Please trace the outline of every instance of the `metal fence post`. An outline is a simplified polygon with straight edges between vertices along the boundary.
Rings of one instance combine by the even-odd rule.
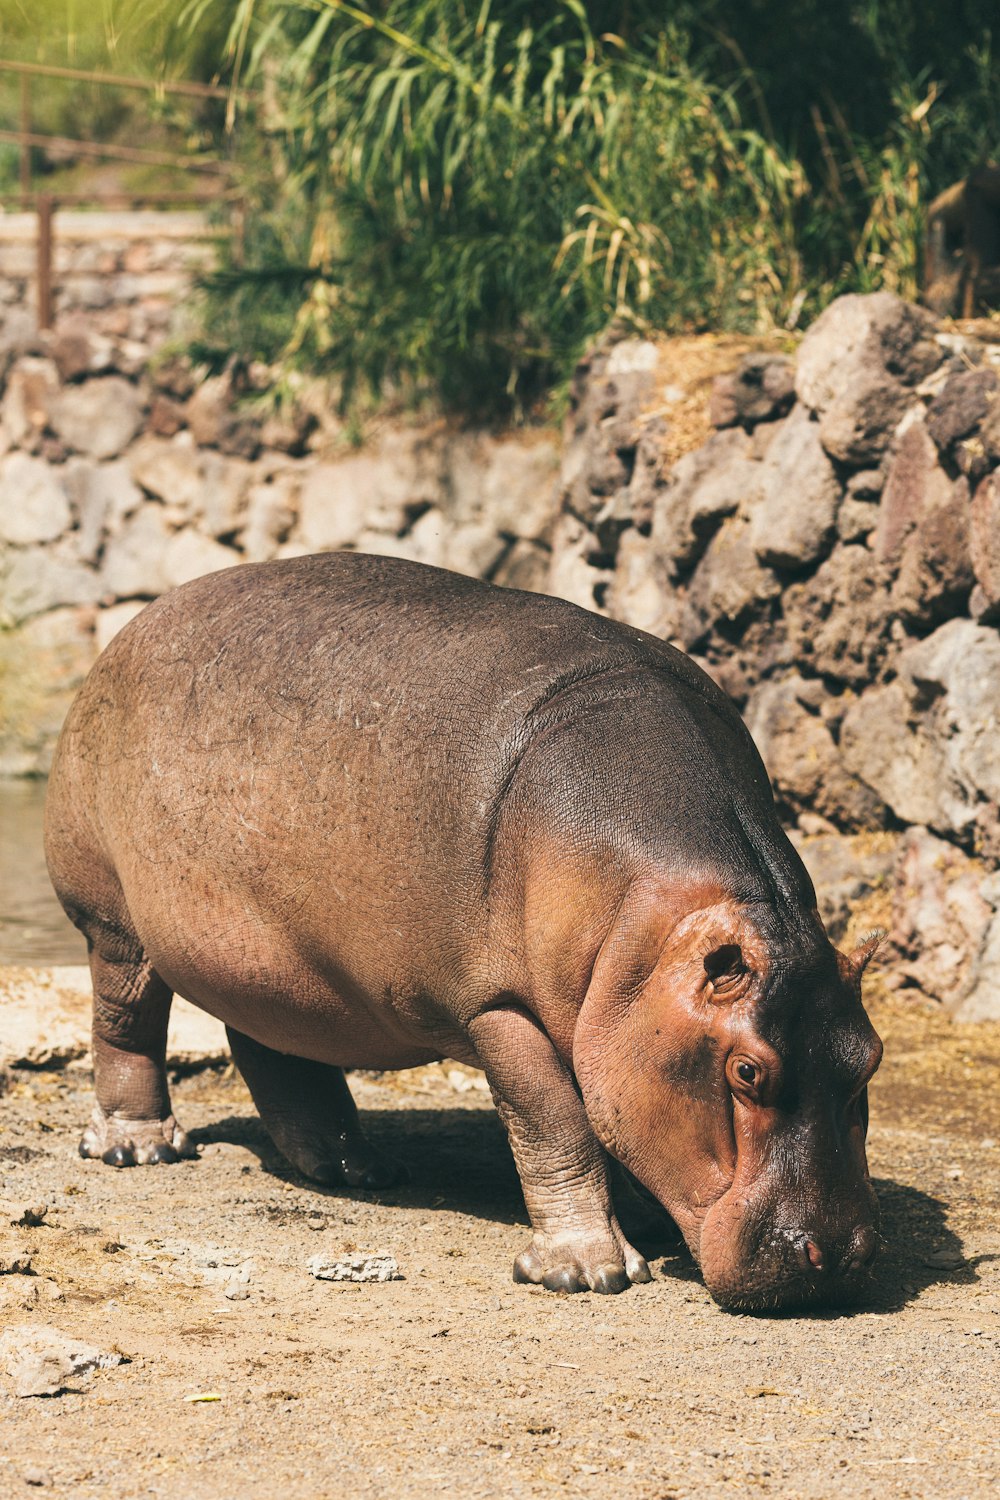
[[[20,151],[20,191],[26,197],[31,193],[31,147],[26,138],[31,132],[30,81],[30,76],[22,73],[20,83],[20,128],[23,138]]]
[[[53,198],[48,194],[39,194],[36,201],[38,220],[37,251],[37,276],[38,322],[39,330],[52,327],[53,317],[52,276],[52,250]]]

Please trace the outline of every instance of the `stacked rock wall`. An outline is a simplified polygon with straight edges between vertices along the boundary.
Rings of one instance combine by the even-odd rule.
[[[938,329],[930,315],[886,294],[840,298],[808,331],[795,357],[756,353],[715,384],[711,399],[712,436],[671,466],[658,459],[670,427],[671,347],[628,339],[596,352],[581,375],[564,458],[551,582],[578,602],[672,639],[699,660],[739,704],[768,766],[778,801],[815,876],[828,921],[842,930],[852,901],[888,880],[896,881],[892,924],[896,974],[972,1016],[1000,1011],[1000,681],[1000,344]]]
[[[185,360],[137,357],[133,344],[71,324],[32,342],[31,351],[11,358],[0,388],[0,775],[45,774],[68,702],[101,648],[148,600],[196,576],[236,564],[344,547],[402,556],[529,588],[545,586],[558,461],[557,435],[546,431],[505,435],[454,431],[440,421],[415,425],[386,421],[357,452],[347,442],[325,392],[318,387],[280,411],[260,404],[265,371],[244,371],[198,380]]]
[[[88,331],[148,348],[163,340],[176,327],[193,274],[213,262],[215,234],[202,213],[191,211],[82,212],[57,210],[52,219],[52,295],[57,326],[84,320]],[[37,269],[38,215],[26,213],[0,213],[0,351],[7,353],[31,347],[37,337]]]

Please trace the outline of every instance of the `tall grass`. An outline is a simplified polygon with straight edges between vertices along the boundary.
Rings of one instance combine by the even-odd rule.
[[[271,138],[282,156],[284,185],[296,223],[312,227],[307,256],[314,275],[288,329],[285,352],[339,371],[348,389],[432,386],[448,402],[468,407],[527,404],[569,365],[583,342],[614,316],[649,327],[760,327],[785,314],[799,292],[803,274],[794,233],[795,204],[805,185],[795,162],[742,119],[734,90],[707,82],[691,65],[685,32],[660,26],[634,41],[590,25],[595,7],[568,0],[544,8],[516,0],[470,4],[410,0],[369,8],[339,0],[305,0],[292,6],[239,0],[230,33],[231,57],[249,36],[239,66],[271,89]],[[256,354],[275,354],[267,330],[254,328]],[[239,279],[230,273],[215,285],[227,297]],[[281,261],[275,257],[273,288],[281,283]]]
[[[918,289],[925,209],[933,194],[1000,149],[1000,71],[991,42],[996,0],[856,0],[849,6],[814,0],[649,0],[280,0],[104,0],[100,8],[78,12],[76,0],[33,0],[77,15],[147,17],[147,66],[217,65],[231,81],[254,85],[262,99],[251,123],[230,108],[250,208],[243,263],[225,267],[206,292],[202,352],[220,362],[235,353],[304,363],[340,375],[346,393],[431,391],[462,409],[525,409],[565,376],[582,346],[614,317],[642,330],[759,329],[801,325],[837,291],[886,286],[912,297]],[[27,15],[27,0],[0,0],[0,16],[13,5]]]

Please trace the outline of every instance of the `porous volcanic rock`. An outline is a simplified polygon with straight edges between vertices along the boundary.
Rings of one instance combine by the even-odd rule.
[[[1000,619],[1000,471],[995,470],[980,481],[970,505],[970,554],[976,585],[971,603],[973,616],[981,623],[994,622]]]
[[[889,649],[892,611],[888,573],[867,548],[861,545],[838,546],[810,578],[785,589],[783,601],[786,658],[804,665],[812,672],[859,689],[866,687],[876,678]]]
[[[966,619],[953,619],[940,626],[931,636],[904,649],[896,660],[897,679],[868,691],[846,712],[841,729],[841,746],[847,767],[877,792],[902,822],[922,825],[971,846],[993,847],[1000,792],[1000,633]]]
[[[1000,881],[979,862],[923,827],[912,827],[903,835],[895,875],[890,941],[894,959],[891,969],[896,985],[917,987],[922,993],[947,1005],[960,1019],[998,1019],[1000,1008]]]
[[[796,392],[799,400],[819,416],[820,437],[828,453],[838,461],[857,466],[869,465],[886,450],[894,428],[913,399],[913,389],[943,361],[945,351],[935,342],[933,316],[886,291],[869,295],[853,294],[835,300],[808,330],[797,355]]]
[[[818,426],[805,407],[800,406],[778,426],[760,467],[750,507],[752,540],[757,557],[765,565],[781,569],[800,568],[819,559],[833,537],[841,489],[834,469],[820,441]]]
[[[741,429],[731,428],[714,434],[699,448],[686,455],[676,464],[670,482],[657,494],[652,521],[652,535],[659,550],[675,575],[689,569],[704,550],[724,519],[734,514],[745,499],[754,493],[759,479],[760,465],[753,460],[751,439]]]
[[[897,859],[897,836],[885,833],[846,835],[833,832],[808,835],[793,827],[789,832],[790,839],[806,866],[815,887],[819,912],[832,940],[837,944],[843,940],[855,910],[862,901],[891,884]]]
[[[769,772],[779,803],[793,813],[812,812],[830,820],[838,827],[853,830],[877,829],[883,825],[885,810],[881,797],[846,768],[829,726],[819,712],[825,696],[821,684],[794,675],[783,680],[763,682],[752,692],[743,714]]]
[[[1000,378],[992,368],[969,369],[959,365],[950,374],[943,388],[930,405],[926,419],[927,430],[941,452],[946,453],[961,439],[968,437],[986,418],[992,406],[1000,400]]]
[[[787,414],[795,401],[795,366],[787,356],[768,354],[752,354],[745,357],[734,373],[718,377],[713,384],[709,408],[709,421],[717,428],[741,425],[749,429],[761,423],[774,420]]]
[[[732,627],[744,624],[748,618],[759,612],[780,593],[780,586],[773,573],[758,561],[750,519],[739,512],[726,520],[713,537],[690,583],[682,619],[681,636],[686,649],[695,649],[716,626]]]
[[[892,458],[879,509],[874,548],[876,558],[895,574],[892,590],[893,607],[905,621],[925,626],[953,615],[965,605],[974,582],[970,553],[968,481],[962,476],[953,481],[939,463],[937,450],[926,425],[918,420],[907,427]]]

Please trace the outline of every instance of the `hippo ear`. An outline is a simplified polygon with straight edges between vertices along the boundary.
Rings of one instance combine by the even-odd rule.
[[[706,975],[710,985],[712,999],[725,1000],[734,998],[733,991],[739,984],[746,972],[746,965],[742,948],[737,942],[721,944],[705,955],[703,962]]]
[[[859,945],[848,955],[848,963],[859,980],[884,941],[887,935],[884,930],[876,929]]]

